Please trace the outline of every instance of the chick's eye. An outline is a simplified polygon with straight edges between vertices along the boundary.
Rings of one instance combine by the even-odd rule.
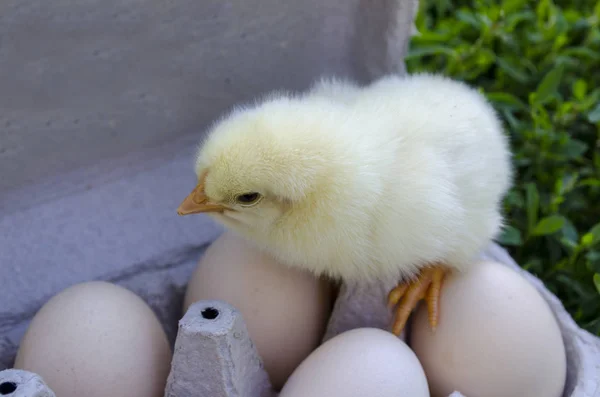
[[[247,193],[237,196],[237,198],[236,199],[238,203],[245,205],[253,204],[259,201],[262,196],[258,193],[257,192],[253,192],[251,193]]]

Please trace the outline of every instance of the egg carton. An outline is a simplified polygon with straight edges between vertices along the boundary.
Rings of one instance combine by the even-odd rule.
[[[171,372],[167,382],[165,397],[192,397],[196,396],[225,397],[274,397],[278,395],[272,388],[260,358],[248,333],[241,314],[233,307],[221,301],[200,301],[191,306],[179,323],[179,328],[175,346]],[[481,256],[482,260],[499,262],[523,275],[541,294],[552,310],[560,326],[567,357],[567,374],[563,397],[600,397],[600,339],[579,328],[558,299],[543,284],[540,280],[518,266],[506,251],[496,244],[492,244]],[[391,285],[381,283],[373,285],[342,285],[324,336],[324,342],[345,331],[362,327],[388,328],[392,315],[383,303]],[[470,397],[456,391],[448,397]]]
[[[277,392],[272,388],[260,357],[249,335],[242,315],[236,308],[222,301],[214,300],[204,300],[191,305],[179,323],[171,369],[165,390],[165,397],[277,397]],[[523,275],[541,294],[548,304],[556,317],[560,327],[567,356],[567,374],[563,397],[600,397],[600,339],[578,327],[561,303],[551,292],[546,289],[541,281],[518,266],[505,250],[493,243],[482,255],[480,259],[499,262]],[[391,286],[382,283],[373,285],[342,285],[334,306],[323,340],[324,342],[343,332],[360,327],[371,327],[386,329],[391,319],[390,311],[382,303]],[[14,397],[55,397],[55,395],[38,375],[30,372],[12,369],[0,372],[0,395]],[[470,397],[456,391],[448,397]]]

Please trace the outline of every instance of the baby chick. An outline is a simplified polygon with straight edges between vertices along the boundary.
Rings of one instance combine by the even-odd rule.
[[[213,125],[198,152],[195,167],[199,183],[177,210],[180,215],[206,213],[284,263],[344,281],[373,281],[393,279],[397,285],[388,296],[390,306],[397,305],[392,332],[399,336],[417,302],[424,298],[428,305],[430,326],[434,330],[438,322],[438,301],[444,277],[449,271],[464,271],[473,263],[476,256],[499,232],[504,222],[499,205],[512,180],[508,142],[494,110],[480,93],[462,83],[437,75],[420,74],[405,77],[387,76],[364,88],[342,80],[322,80],[305,93],[297,95],[278,92],[247,106],[236,108]]]

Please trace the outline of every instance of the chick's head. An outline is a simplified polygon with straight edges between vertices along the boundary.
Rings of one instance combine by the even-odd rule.
[[[301,225],[324,206],[332,206],[341,197],[328,194],[338,181],[343,180],[341,173],[347,172],[342,161],[332,161],[339,151],[331,137],[340,126],[334,104],[322,100],[309,101],[283,96],[279,96],[250,107],[236,109],[220,120],[212,127],[198,152],[195,165],[195,171],[198,177],[198,185],[181,205],[178,211],[180,215],[205,212],[226,226],[250,237],[259,237],[263,240],[271,236],[289,233],[292,227],[294,232],[302,234]]]

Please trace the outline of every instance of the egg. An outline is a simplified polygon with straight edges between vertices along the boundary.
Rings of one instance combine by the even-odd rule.
[[[14,367],[39,374],[56,394],[61,397],[162,397],[170,368],[171,350],[164,331],[150,307],[139,297],[127,289],[105,282],[87,282],[70,287],[51,298],[34,316],[20,344]]]
[[[241,314],[274,388],[278,391],[293,371],[319,344],[323,336],[332,307],[333,299],[332,288],[327,282],[308,273],[285,266],[250,245],[246,240],[234,233],[227,231],[212,243],[201,260],[189,283],[184,301],[184,312],[192,303],[202,300],[221,300],[235,307]]]
[[[279,397],[413,397],[429,397],[428,385],[423,369],[414,353],[404,342],[389,332],[375,328],[359,328],[341,333],[324,343],[302,362],[289,379],[280,393]]]
[[[559,326],[548,304],[533,286],[517,272],[499,263],[482,262],[466,273],[449,276],[442,288],[440,303],[440,319],[435,333],[428,328],[427,309],[421,305],[416,312],[412,328],[410,344],[422,363],[428,378],[432,396],[447,396],[455,390],[467,396],[488,397],[529,397],[533,396],[556,397],[562,396],[566,377],[566,356]]]

